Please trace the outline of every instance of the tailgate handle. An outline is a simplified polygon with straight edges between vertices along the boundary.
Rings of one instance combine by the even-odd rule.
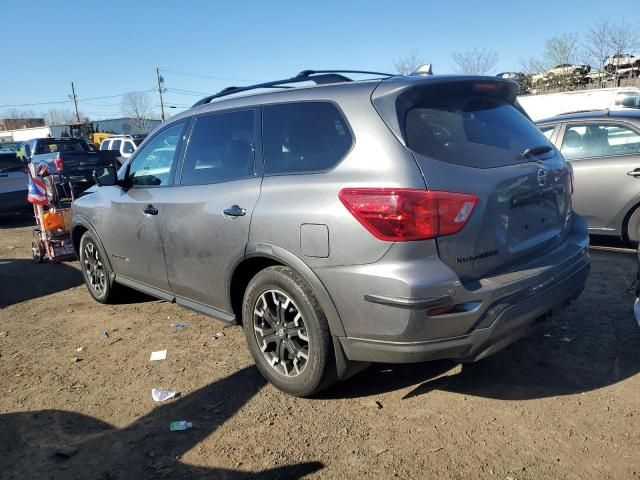
[[[151,205],[149,205],[143,210],[145,214],[150,215],[157,215],[159,210]]]
[[[551,197],[559,194],[563,194],[565,190],[564,185],[560,184],[530,193],[515,196],[511,198],[511,208],[514,208],[518,206],[534,203],[541,201],[544,197]],[[640,177],[640,171],[639,174]]]
[[[640,177],[640,168],[637,168],[633,170],[628,172],[627,173],[628,176],[636,177]]]

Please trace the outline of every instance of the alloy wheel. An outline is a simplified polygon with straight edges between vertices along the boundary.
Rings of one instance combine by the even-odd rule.
[[[308,362],[310,345],[305,323],[301,312],[288,295],[278,290],[267,290],[260,295],[254,307],[253,322],[254,333],[258,346],[267,362],[276,372],[287,377],[294,377],[302,373]]]
[[[84,269],[88,283],[93,292],[98,296],[102,295],[105,290],[106,284],[106,276],[100,256],[95,244],[91,242],[87,242],[84,247],[83,256]]]

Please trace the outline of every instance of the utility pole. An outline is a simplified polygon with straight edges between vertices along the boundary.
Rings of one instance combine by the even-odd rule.
[[[162,84],[165,80],[160,76],[159,72],[159,68],[156,68],[157,78],[159,96],[160,100],[161,114],[161,118],[164,123],[165,119],[165,116],[163,100],[162,91]]]
[[[74,103],[77,122],[80,123],[80,119],[78,110],[77,101],[77,97],[75,92],[74,83],[72,82],[71,81],[72,95],[71,97]]]

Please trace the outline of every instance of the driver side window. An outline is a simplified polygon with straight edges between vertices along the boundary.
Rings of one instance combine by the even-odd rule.
[[[183,127],[183,123],[177,123],[154,136],[138,153],[133,160],[129,169],[128,176],[128,183],[132,186],[160,186],[168,184],[170,175],[171,167],[174,160],[177,147]]]

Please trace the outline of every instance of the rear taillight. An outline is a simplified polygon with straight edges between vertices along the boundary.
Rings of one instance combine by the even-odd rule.
[[[387,241],[405,241],[429,239],[457,233],[462,229],[470,217],[478,201],[476,196],[462,193],[408,189],[376,188],[345,188],[339,192],[339,198],[356,219],[377,238]]]
[[[58,155],[54,160],[54,164],[57,171],[60,172],[62,171],[64,167],[63,160],[60,156],[59,153]]]

